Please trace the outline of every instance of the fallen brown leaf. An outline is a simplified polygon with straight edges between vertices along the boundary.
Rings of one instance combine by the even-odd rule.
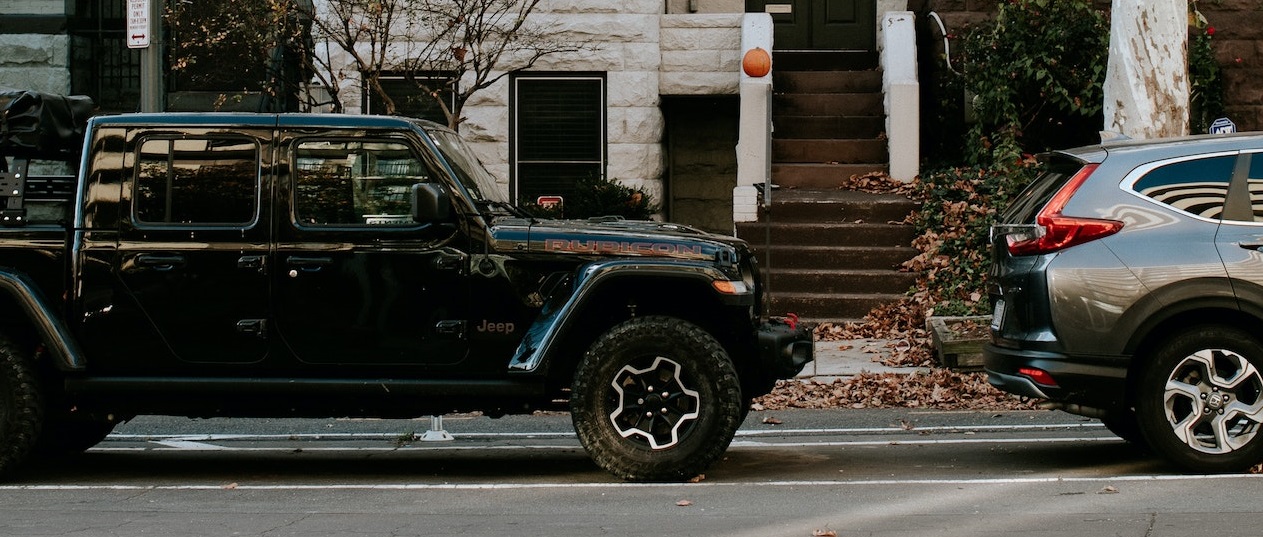
[[[704,480],[705,480],[705,474],[700,474],[698,475],[693,477],[688,480],[689,483],[698,483]]]
[[[1119,491],[1119,489],[1111,485],[1107,485],[1100,490],[1097,494],[1117,494]]]
[[[693,502],[689,500],[680,500],[676,502],[677,507],[678,506],[683,507],[693,506]]]
[[[837,537],[836,531],[828,529],[817,529],[812,532],[812,537]]]
[[[783,423],[782,420],[772,416],[766,416],[762,421],[762,423],[767,424],[778,425]]]
[[[238,488],[238,483],[233,482],[235,483],[230,483],[222,486],[221,488],[227,490],[232,490]]]

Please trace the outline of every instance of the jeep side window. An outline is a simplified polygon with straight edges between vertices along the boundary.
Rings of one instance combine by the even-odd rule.
[[[145,140],[139,145],[134,196],[134,217],[138,224],[185,225],[245,225],[254,221],[258,202],[259,162],[259,148],[252,139],[224,137],[220,138],[153,138]]]
[[[1194,215],[1212,219],[1221,218],[1236,159],[1234,155],[1181,161],[1156,168],[1134,183],[1133,190],[1156,201]]]
[[[305,226],[333,225],[414,226],[408,197],[413,184],[431,181],[429,171],[405,143],[395,141],[310,140],[298,142],[295,151],[295,171],[294,217],[297,224]]]

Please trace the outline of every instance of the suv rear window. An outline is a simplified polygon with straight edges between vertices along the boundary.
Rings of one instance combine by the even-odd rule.
[[[1016,197],[1000,219],[1003,224],[1018,224],[1033,225],[1039,212],[1083,165],[1078,161],[1062,157],[1054,157],[1048,164],[1046,171],[1042,173]]]

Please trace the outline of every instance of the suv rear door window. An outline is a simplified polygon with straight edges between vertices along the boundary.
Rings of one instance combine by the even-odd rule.
[[[1221,219],[1236,160],[1236,155],[1224,155],[1215,157],[1186,160],[1160,166],[1147,173],[1133,184],[1132,188],[1135,192],[1163,204],[1196,216],[1211,219]]]

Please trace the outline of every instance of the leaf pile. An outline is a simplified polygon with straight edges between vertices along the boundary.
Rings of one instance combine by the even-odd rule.
[[[1023,401],[1003,393],[990,386],[983,373],[965,373],[942,369],[933,370],[909,374],[885,373],[862,373],[852,377],[825,382],[788,380],[779,382],[773,392],[755,400],[753,408],[765,410],[838,408],[919,408],[980,410],[1013,409],[1037,409],[1033,402]]]

